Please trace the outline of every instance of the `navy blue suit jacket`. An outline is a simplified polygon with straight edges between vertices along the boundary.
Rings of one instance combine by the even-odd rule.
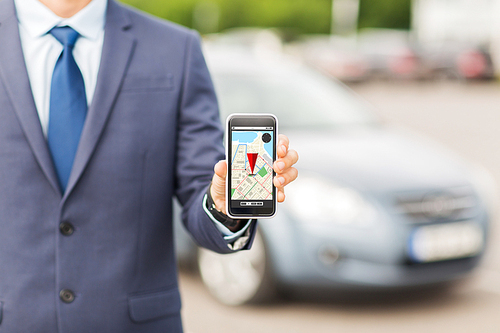
[[[34,103],[21,47],[13,0],[2,0],[0,4],[0,332],[149,332],[182,332],[172,229],[172,197],[176,196],[184,207],[183,217],[186,227],[200,245],[219,252],[230,252],[221,234],[202,209],[202,198],[212,177],[214,164],[224,157],[222,142],[223,138],[213,86],[202,54],[198,35],[184,28],[146,16],[112,1],[108,4],[103,51],[94,99],[90,106],[66,192],[61,194]],[[70,303],[63,303],[58,294],[64,289],[73,290],[76,299]],[[73,234],[65,236],[58,230],[61,222],[69,222],[76,228]]]

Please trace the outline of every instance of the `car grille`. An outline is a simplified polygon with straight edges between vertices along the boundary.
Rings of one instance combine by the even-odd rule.
[[[478,204],[477,199],[470,187],[462,187],[436,191],[429,191],[422,193],[409,193],[401,194],[396,197],[396,212],[407,216],[410,223],[428,223],[442,221],[450,221],[470,218],[475,216]]]

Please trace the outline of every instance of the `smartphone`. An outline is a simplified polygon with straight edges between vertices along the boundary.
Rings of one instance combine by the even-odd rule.
[[[274,216],[277,210],[276,189],[273,183],[274,173],[273,164],[276,159],[277,132],[278,122],[276,116],[269,114],[230,114],[226,121],[226,154],[228,169],[226,181],[226,211],[228,216],[235,219],[250,218],[270,218]]]

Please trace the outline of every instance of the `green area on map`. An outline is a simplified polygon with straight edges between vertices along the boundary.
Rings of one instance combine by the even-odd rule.
[[[267,176],[268,171],[267,173],[266,168],[263,167],[258,173],[258,175],[262,176],[260,177],[265,177],[266,174]]]
[[[231,189],[231,197],[232,197],[234,193],[236,190],[237,189]]]

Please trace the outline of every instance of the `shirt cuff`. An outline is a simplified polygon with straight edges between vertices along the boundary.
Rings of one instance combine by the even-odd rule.
[[[225,240],[230,243],[234,242],[236,240],[245,234],[247,230],[251,224],[252,220],[249,220],[243,228],[236,232],[231,231],[225,226],[214,218],[210,211],[207,209],[206,204],[207,200],[207,196],[206,193],[203,199],[202,205],[205,212],[215,225],[220,232],[224,235],[224,240]]]

